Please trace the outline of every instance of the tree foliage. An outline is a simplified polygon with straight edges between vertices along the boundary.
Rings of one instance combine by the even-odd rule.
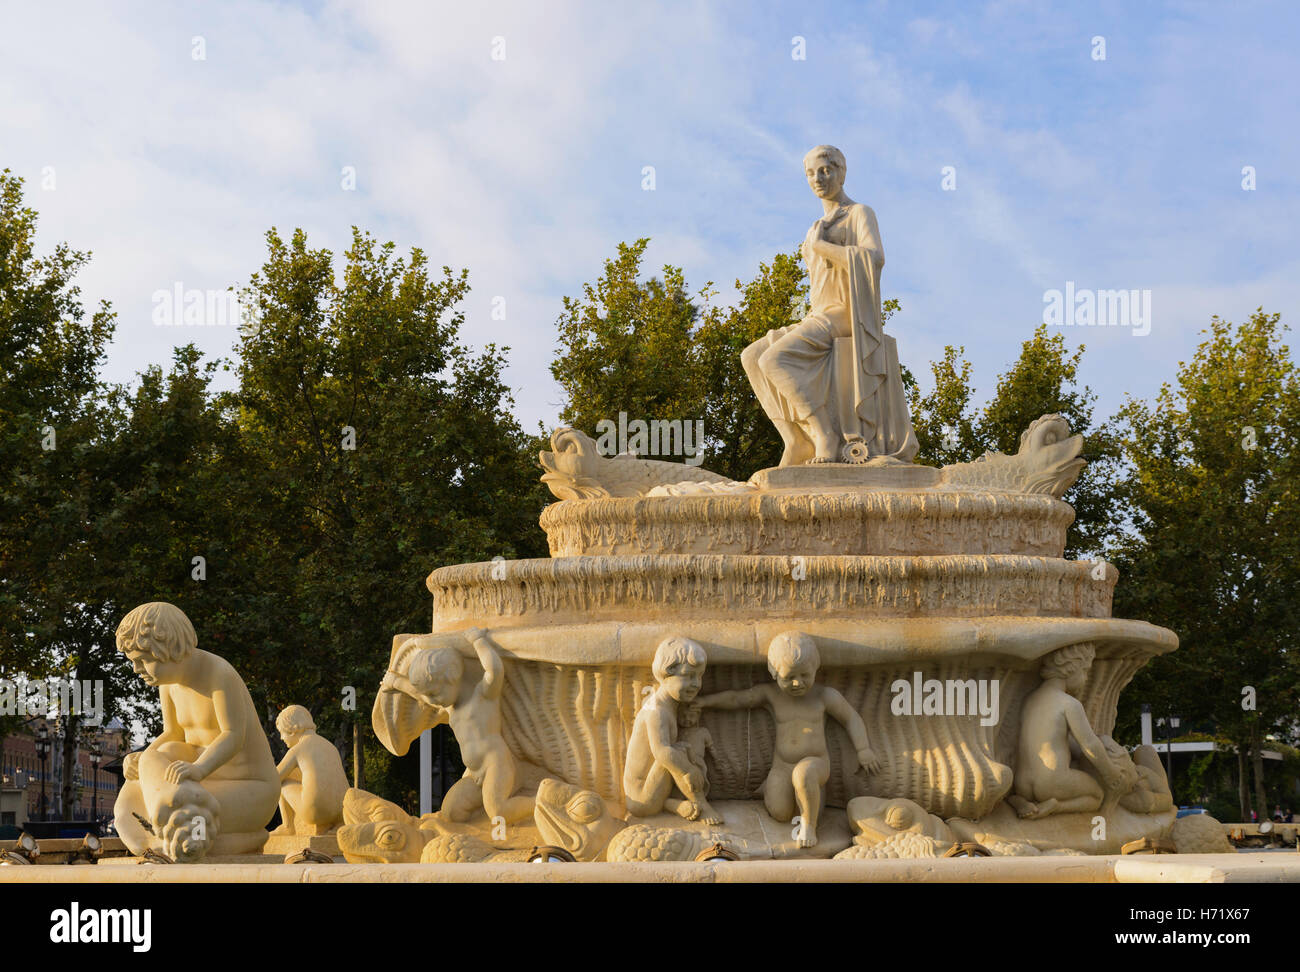
[[[1129,400],[1120,412],[1123,456],[1131,468],[1120,494],[1133,531],[1115,542],[1112,555],[1122,574],[1116,597],[1117,613],[1169,627],[1180,635],[1180,650],[1154,661],[1139,674],[1125,700],[1130,721],[1137,699],[1151,700],[1157,714],[1177,714],[1189,722],[1210,724],[1254,761],[1256,805],[1264,802],[1261,749],[1268,734],[1292,735],[1300,689],[1295,640],[1300,620],[1300,475],[1297,433],[1300,428],[1300,383],[1288,348],[1281,341],[1280,315],[1260,311],[1238,326],[1214,317],[1191,362],[1180,363],[1174,384],[1164,384],[1154,404]]]

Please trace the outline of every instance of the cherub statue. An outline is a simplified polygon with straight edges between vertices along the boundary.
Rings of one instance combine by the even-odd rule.
[[[645,817],[669,810],[688,820],[700,819],[711,826],[720,826],[724,820],[705,800],[706,778],[702,765],[696,763],[688,749],[677,741],[679,705],[690,703],[699,692],[706,663],[706,652],[698,643],[683,637],[668,637],[657,647],[652,668],[658,687],[645,700],[635,717],[625,765],[623,782],[629,814]],[[681,797],[673,797],[674,787]]]
[[[533,798],[516,794],[517,766],[502,734],[501,697],[505,682],[504,668],[498,653],[486,632],[474,626],[463,633],[475,651],[483,670],[481,679],[467,672],[459,651],[447,645],[419,650],[404,675],[390,670],[385,676],[379,692],[400,691],[433,708],[437,714],[432,724],[449,723],[456,737],[466,769],[465,775],[450,788],[443,800],[441,813],[452,822],[466,822],[481,808],[492,822],[501,817],[508,825],[533,816]]]
[[[800,631],[787,631],[775,637],[768,648],[768,669],[775,681],[746,690],[722,692],[700,698],[700,706],[730,709],[748,708],[763,704],[771,710],[776,724],[775,748],[772,766],[764,784],[764,804],[774,820],[790,822],[797,812],[800,818],[798,847],[811,847],[817,843],[817,829],[831,767],[825,733],[825,716],[834,717],[847,731],[860,764],[869,773],[878,771],[880,764],[870,745],[862,718],[836,689],[814,684],[820,660],[815,640]]]
[[[162,601],[140,605],[127,614],[116,631],[117,649],[126,656],[144,683],[158,688],[164,731],[124,767],[127,778],[114,807],[115,825],[123,841],[135,856],[157,850],[178,861],[197,861],[207,854],[220,834],[222,853],[250,853],[260,850],[268,836],[265,828],[274,813],[281,786],[271,751],[248,690],[234,668],[222,658],[197,648],[197,637],[189,619],[178,607]]]
[[[301,705],[290,705],[281,711],[275,724],[288,751],[277,768],[281,782],[280,809],[282,824],[272,835],[321,835],[335,830],[343,820],[343,799],[350,785],[337,747],[316,734],[316,727],[309,711]]]
[[[1064,647],[1050,654],[1040,667],[1041,685],[1029,694],[1022,705],[1017,761],[1014,777],[1014,791],[1006,800],[1021,818],[1035,819],[1059,813],[1109,811],[1139,783],[1139,775],[1132,761],[1111,752],[1093,730],[1077,696],[1084,688],[1095,651],[1092,645],[1080,644]],[[1094,773],[1071,767],[1072,757],[1076,752],[1090,764]]]

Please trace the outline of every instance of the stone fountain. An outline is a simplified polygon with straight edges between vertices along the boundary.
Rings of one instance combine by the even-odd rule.
[[[581,430],[559,429],[541,458],[544,480],[558,500],[541,514],[551,558],[445,567],[431,573],[432,630],[396,636],[372,718],[379,740],[399,755],[428,727],[450,721],[469,769],[437,813],[419,820],[356,790],[345,805],[340,845],[351,860],[486,860],[536,844],[584,861],[718,857],[906,857],[963,854],[1111,854],[1168,839],[1176,817],[1165,776],[1149,746],[1131,754],[1111,739],[1119,694],[1142,664],[1178,645],[1174,633],[1141,621],[1111,618],[1114,567],[1062,558],[1073,511],[1061,498],[1080,473],[1082,441],[1059,415],[1044,415],[1023,432],[1018,452],[938,468],[912,463],[918,449],[902,393],[895,342],[882,331],[879,282],[884,255],[874,212],[844,195],[844,158],[821,145],[805,158],[805,175],[825,209],[804,240],[812,297],[808,316],[746,348],[742,360],[757,397],[786,443],[781,463],[739,483],[687,464],[605,454]]]

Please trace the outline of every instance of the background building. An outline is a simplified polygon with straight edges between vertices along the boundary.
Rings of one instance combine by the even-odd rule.
[[[34,719],[19,730],[4,736],[0,746],[0,825],[20,826],[24,820],[57,820],[90,821],[93,815],[103,819],[110,816],[121,782],[120,768],[115,774],[108,765],[119,766],[127,741],[123,724],[115,718],[102,728],[83,727],[79,734],[69,738],[58,720]],[[72,801],[64,807],[64,748],[67,744],[74,747]],[[48,744],[47,751],[42,755],[41,730]]]

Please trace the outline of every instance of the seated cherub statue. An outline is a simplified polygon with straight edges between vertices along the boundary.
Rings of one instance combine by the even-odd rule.
[[[1083,690],[1096,651],[1091,645],[1081,644],[1064,647],[1050,654],[1040,667],[1041,684],[1027,696],[1022,706],[1014,791],[1006,800],[1020,817],[1033,819],[1060,813],[1101,811],[1104,817],[1138,782],[1138,773],[1130,759],[1112,754],[1093,730],[1077,694]],[[1092,772],[1071,767],[1072,755],[1077,751],[1089,764]]]
[[[381,686],[381,691],[400,691],[435,709],[440,715],[434,724],[449,723],[458,743],[467,771],[447,792],[440,812],[451,822],[465,822],[481,809],[491,822],[502,820],[509,825],[532,817],[534,804],[533,798],[516,794],[517,766],[503,736],[501,700],[505,682],[504,666],[486,631],[472,627],[464,632],[477,654],[483,670],[481,679],[468,672],[458,650],[446,645],[421,650],[411,661],[406,676],[389,670]]]
[[[275,724],[288,751],[277,768],[281,782],[280,809],[282,822],[273,835],[323,835],[335,830],[343,820],[343,798],[349,788],[348,778],[337,748],[316,733],[316,727],[309,711],[301,705],[290,705],[280,712]]]
[[[265,827],[274,813],[280,790],[274,759],[248,690],[234,668],[222,658],[198,649],[195,630],[182,610],[166,602],[153,602],[134,608],[116,630],[117,646],[144,682],[159,689],[163,732],[130,761],[130,773],[113,808],[118,835],[134,855],[157,850],[178,861],[197,861],[215,847],[223,854],[258,852],[268,837]]]
[[[658,687],[645,699],[635,717],[624,769],[623,783],[629,814],[646,817],[668,810],[688,820],[699,819],[711,826],[720,826],[724,821],[705,799],[706,781],[702,750],[697,764],[688,748],[678,742],[678,707],[690,703],[699,692],[706,663],[706,652],[698,643],[683,637],[668,637],[657,647],[651,668]],[[695,736],[697,751],[701,737]]]
[[[838,690],[814,683],[820,662],[816,641],[800,631],[788,631],[773,638],[768,651],[768,668],[775,681],[746,690],[722,692],[699,699],[700,706],[733,709],[765,705],[771,710],[777,727],[772,767],[764,784],[764,804],[773,819],[789,823],[797,812],[801,820],[797,840],[799,847],[811,847],[817,843],[817,828],[825,796],[825,786],[830,774],[830,760],[825,731],[826,716],[834,717],[846,729],[860,764],[869,773],[878,771],[880,763],[870,746],[864,721]]]

